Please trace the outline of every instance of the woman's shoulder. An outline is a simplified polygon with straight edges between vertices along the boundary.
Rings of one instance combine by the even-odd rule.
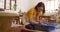
[[[35,9],[34,7],[30,9],[26,12],[28,13],[32,13],[36,10]]]
[[[28,10],[35,11],[35,7],[33,7],[30,9]]]

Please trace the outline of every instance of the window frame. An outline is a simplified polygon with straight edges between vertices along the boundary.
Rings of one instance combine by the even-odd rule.
[[[6,1],[6,0],[4,0],[4,9],[6,9],[6,4],[7,6]],[[11,11],[12,1],[13,0],[10,0],[10,4],[9,7],[10,5],[10,9]],[[16,0],[14,0],[14,1],[16,5]]]

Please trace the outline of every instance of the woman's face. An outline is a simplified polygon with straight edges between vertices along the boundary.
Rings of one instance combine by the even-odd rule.
[[[38,7],[38,9],[37,7],[38,11],[43,11],[43,7]]]

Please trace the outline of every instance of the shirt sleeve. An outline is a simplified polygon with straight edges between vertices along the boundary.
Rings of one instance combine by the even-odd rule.
[[[27,17],[30,19],[32,19],[34,11],[35,10],[31,9],[27,12]]]

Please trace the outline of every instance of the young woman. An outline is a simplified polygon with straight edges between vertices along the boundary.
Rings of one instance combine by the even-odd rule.
[[[27,14],[26,14],[29,20],[29,23],[32,24],[38,24],[39,22],[39,17],[43,15],[45,12],[45,6],[43,2],[39,2],[38,4],[27,12]]]
[[[39,20],[39,17],[44,15],[45,11],[45,6],[43,2],[39,2],[36,6],[29,10],[26,15],[27,16],[29,21],[27,21],[31,24],[26,25],[26,28],[29,29],[36,30],[40,30],[48,32],[50,32],[50,30],[53,30],[55,29],[54,24],[53,26],[49,26],[51,23],[50,24],[48,23],[44,20],[42,19]],[[46,22],[46,24],[49,24],[47,25],[41,25],[45,23]],[[41,20],[42,20],[42,21],[41,22]],[[53,28],[54,29],[52,29],[52,28]]]
[[[37,5],[29,10],[26,15],[28,18],[30,24],[25,27],[29,29],[33,29],[32,26],[32,25],[37,24],[39,24],[40,20],[39,22],[39,17],[43,15],[44,15],[45,11],[45,6],[43,2],[39,2]]]

